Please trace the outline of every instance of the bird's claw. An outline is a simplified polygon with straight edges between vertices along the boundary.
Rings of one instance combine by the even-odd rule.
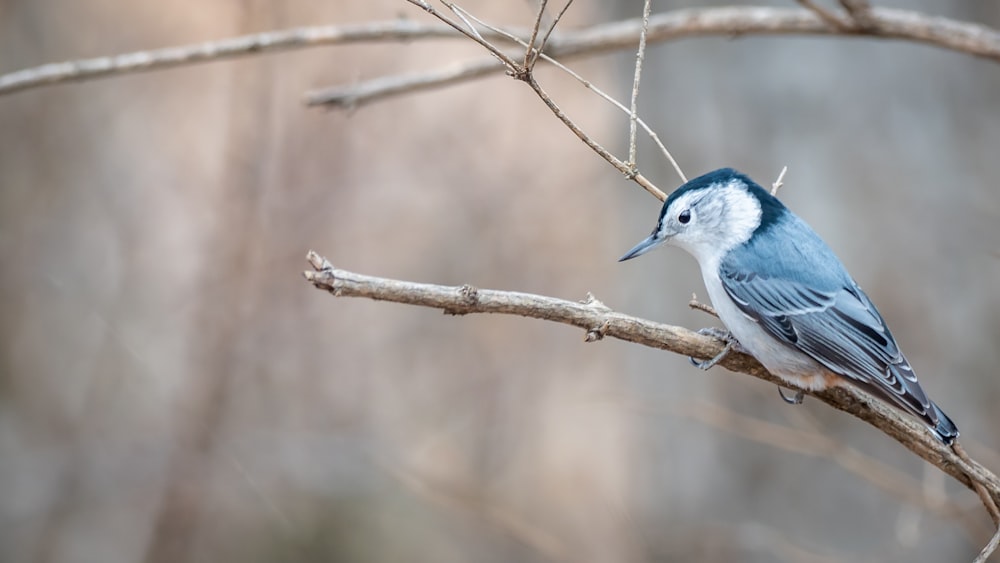
[[[691,364],[702,370],[707,370],[713,367],[728,355],[728,353],[738,346],[738,343],[730,332],[713,327],[699,329],[698,334],[705,336],[710,336],[726,342],[726,344],[722,351],[712,358],[705,360],[698,360],[693,357],[688,357]]]
[[[781,387],[778,388],[779,395],[785,403],[792,405],[802,404],[805,394],[803,390],[797,390],[793,396],[786,396],[783,391]]]

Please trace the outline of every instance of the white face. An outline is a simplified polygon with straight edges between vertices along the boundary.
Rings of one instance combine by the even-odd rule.
[[[706,188],[684,193],[671,203],[658,226],[656,237],[662,241],[682,248],[691,254],[701,263],[718,259],[731,249],[747,241],[760,223],[761,217],[761,207],[757,199],[747,192],[738,179],[727,185],[715,184]]]

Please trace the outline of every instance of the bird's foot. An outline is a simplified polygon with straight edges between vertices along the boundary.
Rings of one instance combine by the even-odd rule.
[[[712,358],[707,360],[698,360],[693,357],[689,357],[689,361],[696,367],[703,370],[707,370],[713,367],[726,357],[732,350],[742,351],[738,342],[729,331],[727,331],[713,327],[699,329],[698,334],[705,336],[710,336],[726,342],[725,346],[722,351]]]
[[[804,398],[805,392],[802,390],[797,390],[793,396],[786,396],[782,390],[782,389],[779,385],[778,389],[779,395],[786,404],[795,405],[802,404]]]

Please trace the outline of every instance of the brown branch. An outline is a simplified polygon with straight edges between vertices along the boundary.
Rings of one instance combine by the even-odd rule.
[[[419,39],[454,38],[458,35],[446,25],[419,23],[403,19],[350,25],[304,27],[253,34],[194,44],[101,57],[48,64],[16,71],[0,76],[0,95],[47,85],[96,79],[104,77],[150,71],[274,52],[362,42],[403,42]]]
[[[459,37],[459,33],[448,25],[419,23],[401,19],[353,25],[304,27],[242,36],[213,41],[117,55],[47,64],[0,75],[0,95],[53,84],[80,81],[274,52],[362,42],[394,42]],[[903,10],[871,8],[864,13],[871,27],[863,29],[833,27],[810,10],[761,7],[726,7],[674,10],[650,16],[647,40],[652,44],[684,37],[710,35],[862,35],[924,43],[1000,62],[1000,32],[985,26]],[[593,54],[635,47],[643,23],[637,19],[598,25],[580,31],[552,34],[546,46],[545,53],[563,58]],[[483,33],[485,39],[504,40],[496,34]],[[529,30],[511,31],[524,38]],[[373,95],[373,100],[386,96]]]
[[[585,340],[592,341],[607,336],[701,359],[711,359],[724,348],[722,341],[679,327],[655,322],[615,312],[594,299],[583,302],[574,302],[540,295],[475,288],[471,286],[451,287],[374,277],[336,269],[324,258],[310,250],[307,259],[315,271],[304,271],[305,278],[317,288],[342,297],[359,297],[440,309],[451,315],[486,313],[514,315],[551,321],[578,327],[586,331]],[[997,504],[1000,499],[1000,478],[977,462],[944,445],[925,427],[854,387],[838,387],[823,391],[806,392],[832,407],[854,415],[881,430],[915,454],[976,492],[985,491],[986,498]],[[743,373],[774,384],[790,387],[788,383],[771,374],[751,356],[732,351],[719,364],[731,371]]]
[[[871,8],[865,12],[865,28],[820,8],[837,24],[826,20],[811,10],[755,7],[725,7],[676,10],[650,16],[647,37],[648,43],[661,43],[680,38],[710,35],[801,35],[866,36],[924,43],[1000,62],[1000,32],[985,26],[929,16],[911,11]],[[636,47],[642,31],[642,19],[636,19],[595,26],[579,31],[554,34],[546,47],[546,54],[561,60]],[[353,87],[367,91],[371,98],[358,94],[348,87],[321,90],[310,97],[310,105],[344,106],[337,96],[349,97],[353,107],[407,91],[401,79],[393,84],[393,92],[382,92],[366,81]],[[426,75],[414,74],[410,77],[419,89],[430,87]],[[503,68],[496,64],[492,70],[499,73]],[[449,85],[463,79],[451,79]],[[816,6],[806,0],[805,5]]]
[[[386,76],[353,85],[331,88],[309,92],[305,95],[305,103],[309,106],[323,106],[333,109],[345,109],[352,110],[363,105],[394,96],[439,88],[446,85],[463,82],[487,75],[494,74],[502,67],[494,56],[468,61],[429,71]]]

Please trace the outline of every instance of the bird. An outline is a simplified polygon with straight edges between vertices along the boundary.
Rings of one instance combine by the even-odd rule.
[[[791,398],[781,395],[786,402],[801,403],[805,390],[818,391],[846,384],[854,385],[922,421],[944,445],[952,445],[960,433],[950,418],[927,396],[880,313],[826,243],[806,222],[745,174],[731,168],[721,168],[685,182],[665,199],[653,232],[620,258],[620,262],[632,259],[664,244],[679,247],[693,256],[699,264],[706,289],[718,317],[726,327],[727,346],[716,358],[695,364],[707,370],[737,346],[750,353],[773,374],[800,390]]]

